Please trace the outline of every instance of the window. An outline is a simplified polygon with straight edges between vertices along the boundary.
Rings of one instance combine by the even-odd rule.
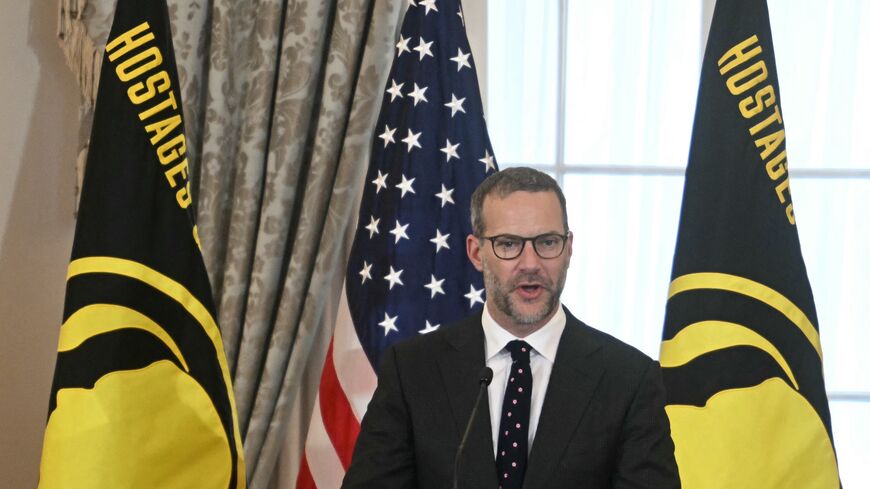
[[[558,178],[568,197],[570,225],[575,234],[574,254],[563,301],[585,321],[626,341],[657,358],[682,195],[683,174],[688,155],[702,57],[714,1],[679,0],[674,2],[570,0],[535,2],[500,0],[487,3],[486,95],[488,128],[500,166],[531,165]],[[870,458],[870,356],[863,351],[870,345],[870,319],[862,307],[870,298],[870,214],[865,201],[870,191],[870,90],[870,6],[860,0],[769,0],[784,119],[787,131],[791,181],[803,252],[818,311],[835,442],[844,487],[864,487],[870,482],[866,461]]]

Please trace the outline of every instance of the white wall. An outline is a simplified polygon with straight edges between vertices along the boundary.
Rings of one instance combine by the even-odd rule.
[[[477,72],[485,115],[487,104],[486,89],[487,83],[487,1],[479,0],[472,0],[470,1],[465,1],[462,6],[466,23],[466,31],[473,56],[474,66]]]
[[[74,166],[78,128],[77,116],[78,92],[56,41],[57,1],[43,0],[30,2],[4,1],[0,18],[0,172],[0,488],[36,488],[43,430],[45,423],[65,286],[65,275],[74,230],[73,207],[75,175]]]

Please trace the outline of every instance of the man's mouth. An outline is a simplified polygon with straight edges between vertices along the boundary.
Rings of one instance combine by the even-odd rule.
[[[521,298],[528,300],[532,300],[537,298],[546,290],[541,284],[533,283],[523,283],[514,288],[515,290]]]

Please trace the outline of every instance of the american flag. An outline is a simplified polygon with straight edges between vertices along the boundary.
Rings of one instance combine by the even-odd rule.
[[[476,73],[465,31],[462,9],[459,0],[411,0],[402,25],[373,140],[372,155],[362,199],[357,230],[346,273],[345,289],[323,372],[297,481],[297,488],[338,488],[349,464],[362,416],[376,385],[375,372],[384,348],[397,341],[429,332],[469,314],[484,303],[482,278],[466,257],[465,238],[471,231],[469,216],[470,195],[479,183],[497,168],[486,129]]]

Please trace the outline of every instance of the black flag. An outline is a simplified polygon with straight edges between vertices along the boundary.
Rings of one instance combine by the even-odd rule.
[[[193,219],[181,99],[165,0],[120,0],[104,56],[78,221],[68,274],[66,296],[40,471],[40,487],[137,488],[245,488],[245,471],[231,383]]]
[[[822,355],[814,301],[800,249],[789,179],[784,120],[766,2],[757,0],[720,0],[716,5],[703,63],[660,357],[668,393],[667,408],[683,487],[826,488],[840,486],[822,370]]]

